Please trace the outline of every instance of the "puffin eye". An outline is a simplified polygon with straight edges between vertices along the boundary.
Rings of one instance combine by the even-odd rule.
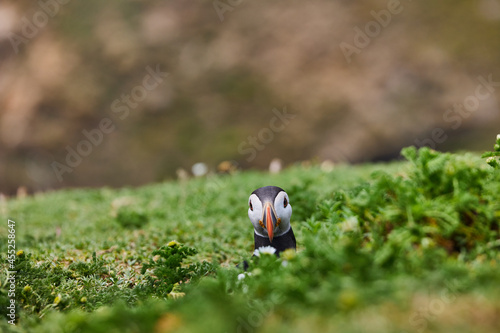
[[[251,200],[249,203],[249,207],[252,212],[253,210],[253,206]]]
[[[288,204],[288,201],[286,197],[285,196],[284,201],[283,205],[284,203],[284,208],[286,208]]]

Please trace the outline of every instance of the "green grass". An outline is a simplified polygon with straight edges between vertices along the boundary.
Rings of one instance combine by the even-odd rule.
[[[0,330],[7,332],[300,332],[308,331],[382,332],[497,332],[500,325],[500,265],[500,172],[474,154],[441,154],[425,148],[418,151],[410,148],[404,150],[405,162],[354,166],[339,165],[327,172],[316,165],[296,165],[277,175],[249,172],[149,185],[135,189],[78,189],[52,192],[0,203],[1,303]],[[253,259],[253,230],[246,213],[248,196],[254,189],[266,185],[279,185],[287,190],[293,210],[292,223],[298,243],[298,252],[285,252],[281,259],[264,254]],[[9,325],[5,317],[9,300],[7,279],[7,217],[16,221],[16,250],[24,250],[16,256],[16,299],[18,320],[16,326]],[[251,266],[245,274],[235,266],[245,259]]]

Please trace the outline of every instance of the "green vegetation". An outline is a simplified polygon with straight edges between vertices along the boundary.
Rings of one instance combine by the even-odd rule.
[[[1,329],[6,332],[286,332],[323,331],[366,332],[498,332],[500,320],[496,314],[500,311],[500,173],[475,154],[444,154],[425,148],[419,150],[409,147],[401,152],[407,161],[380,165],[338,166],[331,172],[313,164],[292,167],[277,175],[250,172],[158,184],[135,189],[85,189],[61,191],[0,203],[3,223],[1,227]],[[298,252],[285,251],[280,259],[264,253],[252,259],[253,231],[246,215],[248,194],[255,188],[271,184],[280,185],[288,191],[293,209],[292,223],[298,242]],[[14,327],[6,322],[6,307],[9,301],[7,278],[7,216],[16,221],[16,245],[18,252],[15,262],[18,324]],[[235,266],[244,260],[250,263],[246,273]]]
[[[497,137],[496,143],[495,143],[493,151],[487,152],[482,155],[483,158],[487,158],[487,163],[491,166],[496,169],[500,169],[500,164],[498,160],[498,157],[500,157],[500,133]]]

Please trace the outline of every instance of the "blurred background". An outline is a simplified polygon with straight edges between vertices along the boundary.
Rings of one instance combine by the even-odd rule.
[[[500,0],[386,0],[342,1],[322,0],[300,1],[223,0],[219,1],[70,0],[0,1],[0,192],[7,195],[15,194],[21,186],[31,192],[78,186],[132,186],[174,178],[179,167],[191,172],[192,164],[203,162],[213,171],[224,160],[243,168],[267,168],[273,158],[280,158],[285,164],[306,160],[355,163],[396,159],[401,148],[410,145],[428,145],[442,151],[470,150],[481,151],[490,149],[499,130],[500,64]]]

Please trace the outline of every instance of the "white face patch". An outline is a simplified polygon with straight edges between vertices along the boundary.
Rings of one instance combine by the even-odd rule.
[[[275,235],[278,236],[288,231],[290,227],[290,221],[292,213],[292,207],[291,207],[287,193],[283,191],[278,193],[275,199],[274,205],[277,216],[281,219],[281,222],[277,228],[275,228]]]
[[[249,202],[248,215],[253,225],[255,230],[260,236],[264,236],[268,234],[260,224],[259,222],[262,218],[263,212],[263,207],[262,203],[256,194],[252,194],[249,198]]]

